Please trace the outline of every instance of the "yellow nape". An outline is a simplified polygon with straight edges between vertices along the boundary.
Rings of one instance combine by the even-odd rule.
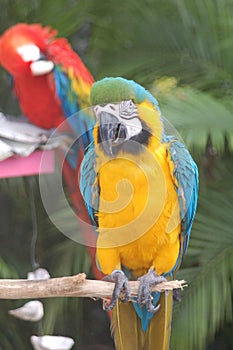
[[[152,137],[150,141],[150,145],[151,149],[154,149],[160,145],[162,137],[163,127],[161,120],[161,114],[159,110],[154,108],[146,99],[146,101],[137,106],[138,113],[141,119],[149,129]]]

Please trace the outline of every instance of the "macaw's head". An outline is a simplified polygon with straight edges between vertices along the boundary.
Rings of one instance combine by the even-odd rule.
[[[53,62],[46,59],[46,49],[50,40],[55,36],[56,32],[51,30],[49,27],[42,28],[40,24],[31,24],[31,25],[20,23],[6,30],[0,37],[0,63],[9,73],[15,77],[25,75],[33,76],[46,74],[53,70],[54,65]]]
[[[94,137],[97,144],[100,144],[104,152],[109,156],[114,157],[122,150],[128,153],[137,154],[142,150],[142,146],[147,146],[151,139],[156,139],[158,144],[161,141],[163,128],[157,101],[150,93],[141,86],[133,81],[119,78],[106,78],[95,83],[92,88],[90,97],[94,113],[97,120]]]

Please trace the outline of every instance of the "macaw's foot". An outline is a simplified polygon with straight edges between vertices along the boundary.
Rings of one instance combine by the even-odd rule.
[[[126,302],[129,300],[130,294],[130,290],[128,280],[124,273],[120,270],[115,270],[109,275],[104,277],[103,280],[106,281],[113,282],[115,283],[115,287],[113,291],[112,297],[110,302],[107,306],[105,303],[105,310],[108,311],[112,310],[116,303],[118,298],[120,297],[121,301]]]
[[[179,302],[181,302],[181,298],[179,289],[173,289],[173,300]]]
[[[152,302],[153,298],[151,294],[152,288],[153,286],[162,282],[167,281],[163,276],[158,276],[155,271],[154,269],[150,269],[147,274],[144,275],[137,279],[140,281],[138,293],[138,301],[137,299],[138,304],[142,307],[144,304],[146,307],[147,311],[154,313],[159,309],[160,305],[159,305],[155,307],[154,306]]]

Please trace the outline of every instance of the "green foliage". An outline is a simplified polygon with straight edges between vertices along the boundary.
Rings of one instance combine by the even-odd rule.
[[[174,87],[167,91],[159,91],[156,81],[152,87],[152,91],[159,101],[162,113],[179,132],[190,151],[200,156],[205,151],[208,139],[210,138],[213,146],[219,154],[225,153],[225,145],[227,140],[230,151],[233,151],[233,121],[232,112],[233,114],[232,104],[228,104],[228,100],[217,99],[205,92],[196,90],[186,86],[184,87]],[[170,81],[172,78],[163,79],[163,89],[166,89],[166,80]]]
[[[11,278],[17,278],[18,276],[18,275],[15,269],[8,263],[1,258],[0,259],[0,278],[4,279]]]

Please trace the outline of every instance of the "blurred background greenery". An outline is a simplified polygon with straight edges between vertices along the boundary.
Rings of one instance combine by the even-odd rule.
[[[188,281],[189,287],[182,292],[182,303],[175,303],[172,329],[171,350],[221,350],[233,348],[232,339],[233,239],[232,229],[233,225],[233,161],[232,157],[233,143],[233,0],[210,1],[206,0],[191,1],[187,0],[126,0],[122,1],[108,0],[55,0],[0,0],[0,32],[19,22],[37,22],[57,28],[60,36],[67,37],[97,80],[105,76],[122,76],[135,80],[151,91],[159,101],[163,115],[177,128],[198,164],[200,171],[200,201],[188,251],[178,277]],[[29,336],[39,332],[72,336],[76,342],[75,349],[87,349],[90,344],[102,344],[100,349],[104,349],[104,344],[111,349],[112,345],[107,317],[101,309],[101,304],[87,300],[61,298],[45,301],[45,316],[40,326],[13,319],[6,311],[21,305],[23,301],[1,301],[0,326],[0,350],[31,349]],[[27,272],[31,270],[30,251],[32,225],[29,198],[29,178],[16,178],[0,181],[0,278],[25,278]],[[33,181],[38,221],[38,239],[36,247],[36,257],[41,266],[46,267],[53,276],[62,276],[84,271],[91,277],[89,260],[83,247],[69,240],[56,230],[47,217],[40,199],[36,176]],[[0,69],[0,109],[5,113],[20,114],[17,103],[10,91],[10,82],[6,73]]]

